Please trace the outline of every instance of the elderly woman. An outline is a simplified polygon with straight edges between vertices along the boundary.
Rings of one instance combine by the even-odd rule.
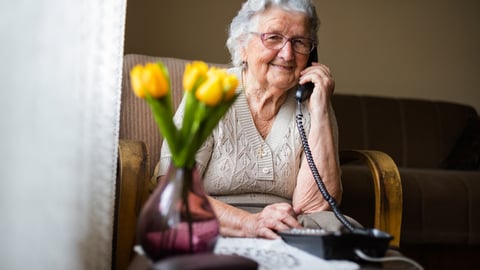
[[[339,203],[342,195],[337,144],[337,125],[330,101],[334,88],[334,81],[328,66],[315,62],[310,66],[306,66],[317,42],[318,19],[315,8],[309,0],[247,0],[236,17],[232,21],[227,45],[231,53],[234,67],[230,70],[241,78],[241,83],[237,89],[240,95],[196,156],[197,164],[203,176],[205,187],[212,205],[220,222],[220,231],[223,236],[278,238],[277,231],[305,226],[333,230],[341,229],[341,224],[329,210],[329,206],[320,193],[305,157],[295,121],[296,108],[295,91],[299,84],[310,82],[314,83],[314,89],[307,103],[308,112],[304,112],[304,123],[311,151],[319,172],[329,192]],[[165,143],[162,148],[159,170],[159,176],[165,175],[170,163],[170,154]],[[178,121],[182,117],[182,104],[176,115]]]

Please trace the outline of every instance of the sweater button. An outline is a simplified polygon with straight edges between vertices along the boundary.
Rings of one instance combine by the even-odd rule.
[[[268,174],[270,171],[270,169],[268,168],[263,168],[262,171],[263,173]]]

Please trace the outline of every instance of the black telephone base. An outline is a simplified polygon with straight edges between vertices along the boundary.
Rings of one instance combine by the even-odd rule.
[[[383,257],[389,247],[389,243],[392,238],[389,234],[375,229],[368,229],[360,233],[354,232],[309,232],[303,230],[312,230],[310,229],[292,229],[289,230],[277,232],[286,243],[314,255],[327,260],[339,260],[362,261],[355,253],[357,249],[372,257]]]

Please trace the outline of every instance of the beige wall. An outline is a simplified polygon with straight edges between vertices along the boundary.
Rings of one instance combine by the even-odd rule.
[[[473,105],[480,113],[480,15],[480,1],[472,0],[407,0],[403,1],[371,0],[345,0],[341,1],[327,0],[316,0],[318,12],[322,21],[319,50],[320,60],[332,68],[336,81],[336,92],[405,97],[414,97],[459,102]],[[226,30],[231,19],[241,6],[242,0],[128,0],[125,53],[139,53],[227,63],[230,59],[225,46]]]

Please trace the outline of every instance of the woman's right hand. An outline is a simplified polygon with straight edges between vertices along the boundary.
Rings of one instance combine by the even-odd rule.
[[[292,228],[299,228],[301,226],[296,217],[300,213],[287,203],[275,203],[265,207],[261,212],[244,216],[242,221],[243,225],[243,230],[247,237],[259,237],[269,239],[276,239],[280,237],[274,232],[285,230]]]

